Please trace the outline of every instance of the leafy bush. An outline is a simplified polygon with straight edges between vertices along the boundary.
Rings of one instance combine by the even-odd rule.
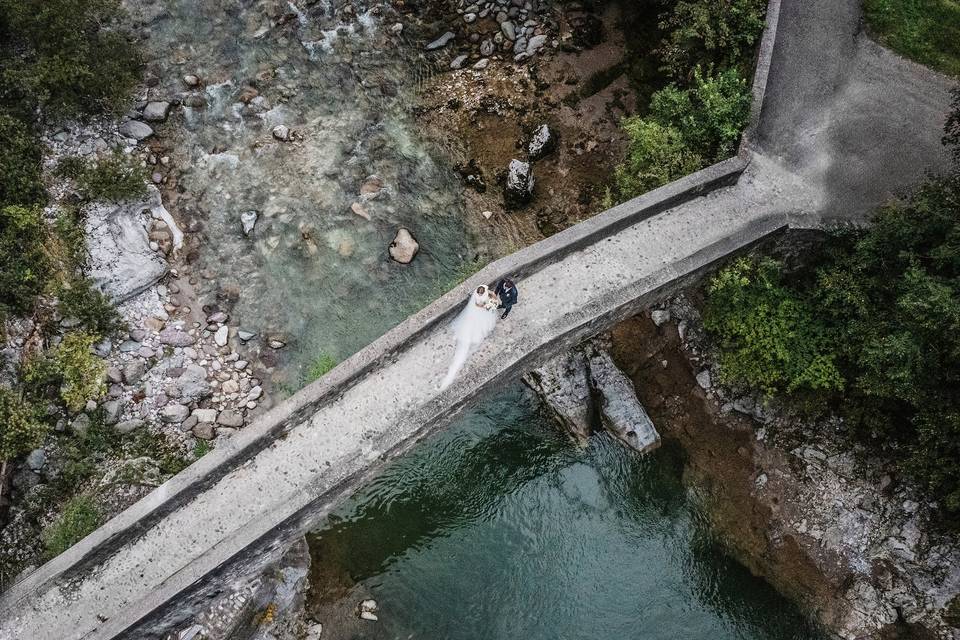
[[[44,248],[46,237],[46,226],[39,208],[12,205],[0,208],[0,307],[9,312],[24,313],[30,310],[37,295],[42,292],[50,273],[50,262]]]
[[[708,286],[709,301],[704,314],[705,327],[720,338],[720,354],[719,361],[723,381],[730,383],[743,383],[769,393],[842,389],[843,381],[835,364],[836,355],[825,328],[818,320],[810,305],[796,293],[783,284],[780,265],[771,259],[757,260],[740,259],[719,272]]]
[[[671,11],[661,16],[660,27],[667,34],[658,51],[663,70],[677,79],[686,79],[695,67],[712,65],[718,68],[737,68],[745,72],[752,57],[753,49],[763,32],[766,4],[766,0],[678,0]]]
[[[706,75],[698,68],[694,73],[692,88],[684,89],[671,85],[655,93],[651,101],[650,113],[645,117],[633,116],[625,119],[622,125],[628,137],[629,143],[626,161],[615,170],[616,185],[622,196],[629,198],[665,184],[731,155],[748,120],[751,97],[746,83],[735,69]]]
[[[0,206],[13,205],[29,206],[44,202],[45,192],[41,179],[42,150],[30,127],[8,114],[0,111]]]
[[[960,175],[926,182],[907,199],[879,208],[870,230],[836,235],[829,239],[823,262],[809,278],[795,278],[785,284],[775,262],[738,262],[724,270],[709,284],[705,323],[718,340],[720,364],[726,379],[756,386],[770,393],[808,390],[839,409],[854,436],[875,446],[899,445],[898,463],[952,511],[960,512],[960,259]]]
[[[957,170],[960,171],[960,87],[955,87],[952,91],[953,98],[950,112],[945,125],[945,134],[942,141],[944,145],[953,147],[952,152],[953,157]]]
[[[105,393],[104,375],[107,365],[90,351],[98,336],[82,332],[72,332],[65,335],[58,346],[46,353],[34,357],[27,361],[21,371],[21,379],[27,390],[33,397],[46,397],[48,388],[56,386],[60,398],[69,411],[76,413],[82,410],[88,400],[95,399]]]
[[[137,50],[124,34],[114,28],[122,14],[118,0],[0,0],[0,93],[0,100],[15,108],[28,119],[36,108],[55,117],[68,117],[108,110],[120,110],[124,101],[139,79],[140,58]]]
[[[90,279],[77,277],[68,281],[58,289],[59,309],[64,316],[78,319],[84,329],[96,335],[107,336],[122,328],[123,324],[118,313],[110,300],[94,287]]]
[[[43,532],[46,559],[50,559],[62,553],[85,537],[99,526],[101,518],[101,513],[91,498],[81,495],[73,498],[67,502],[59,519]]]
[[[11,459],[26,453],[42,444],[44,437],[49,430],[49,425],[43,421],[43,414],[40,408],[21,398],[13,391],[0,387],[0,460]]]
[[[61,161],[58,167],[58,173],[74,180],[81,194],[86,200],[117,202],[143,196],[146,192],[146,173],[140,166],[133,163],[130,158],[118,152],[92,163],[77,157],[67,158]]]

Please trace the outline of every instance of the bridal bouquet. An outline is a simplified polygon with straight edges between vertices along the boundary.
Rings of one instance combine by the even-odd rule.
[[[500,298],[492,290],[488,290],[487,299],[483,306],[484,309],[488,311],[493,310],[498,308],[500,304]]]

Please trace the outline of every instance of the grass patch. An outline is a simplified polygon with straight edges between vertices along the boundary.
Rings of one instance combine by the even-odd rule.
[[[915,61],[952,76],[960,77],[960,3],[956,0],[865,0],[864,5],[865,18],[871,34],[881,43]]]
[[[67,157],[58,164],[57,174],[72,179],[83,197],[88,200],[118,202],[140,197],[146,194],[146,172],[130,158],[116,151],[114,153],[95,162],[86,161],[78,157]]]
[[[325,353],[321,353],[311,364],[307,376],[307,381],[312,382],[322,377],[336,366],[338,362],[334,357]]]
[[[44,554],[46,559],[50,559],[62,553],[94,530],[100,525],[101,513],[90,497],[84,496],[77,496],[68,501],[59,519],[45,530],[42,535],[44,543]]]

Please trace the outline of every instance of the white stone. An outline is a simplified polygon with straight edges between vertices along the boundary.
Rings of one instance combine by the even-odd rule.
[[[218,328],[214,335],[214,340],[216,345],[220,347],[226,346],[228,340],[229,330],[227,326],[222,326]]]

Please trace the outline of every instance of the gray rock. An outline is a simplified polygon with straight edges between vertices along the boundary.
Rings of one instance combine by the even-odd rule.
[[[214,335],[214,341],[217,346],[222,347],[226,345],[228,340],[229,330],[227,326],[222,326],[218,328]]]
[[[504,196],[506,205],[511,208],[519,208],[530,202],[533,193],[534,185],[534,178],[529,163],[514,159],[512,159],[509,166]]]
[[[130,120],[121,124],[119,128],[119,133],[125,137],[141,141],[153,135],[154,131],[150,126],[143,122],[135,120]]]
[[[131,353],[139,350],[141,346],[139,342],[132,340],[125,340],[119,345],[118,350],[122,353]]]
[[[258,335],[256,334],[258,333],[247,330],[242,329],[238,329],[237,336],[242,342],[247,342],[251,340]]]
[[[532,371],[523,377],[523,381],[540,395],[562,427],[577,439],[584,440],[594,431],[593,411],[587,358],[581,349],[574,349],[555,358],[539,368]]]
[[[123,407],[122,401],[118,400],[112,400],[105,402],[102,406],[104,418],[104,423],[108,425],[113,425],[118,423]]]
[[[29,468],[34,471],[38,471],[43,468],[46,462],[46,453],[42,448],[38,448],[29,453],[26,459],[26,463]]]
[[[696,375],[696,380],[698,384],[702,389],[707,390],[711,389],[711,375],[709,369],[705,369]]]
[[[89,274],[101,291],[117,303],[125,301],[150,287],[167,273],[167,262],[159,253],[151,249],[148,235],[142,221],[141,212],[152,207],[149,201],[120,203],[95,203],[85,207],[85,227],[88,255]]]
[[[511,41],[514,41],[516,38],[516,32],[514,24],[511,21],[507,20],[500,23],[501,30],[504,36]]]
[[[187,404],[195,402],[212,394],[212,390],[210,384],[207,380],[207,373],[205,369],[199,365],[191,364],[185,368],[182,373],[171,386],[178,390],[180,401]]]
[[[222,311],[217,311],[206,317],[207,323],[222,323],[226,322],[229,318],[228,314]]]
[[[217,410],[210,408],[205,409],[199,408],[192,411],[192,416],[196,417],[200,423],[201,422],[212,423],[216,421],[217,415]]]
[[[590,355],[589,364],[591,385],[600,395],[600,415],[603,426],[631,448],[644,453],[660,446],[660,437],[649,417],[638,400],[632,383],[628,377],[616,367],[611,358],[605,351],[597,349]]]
[[[532,37],[531,37],[526,47],[526,51],[529,55],[533,55],[546,43],[547,37],[546,35],[537,35]]]
[[[254,210],[250,210],[242,213],[240,218],[242,230],[245,235],[249,235],[254,230],[258,217],[258,212]]]
[[[113,427],[116,431],[123,434],[127,434],[139,429],[145,425],[144,419],[130,419],[118,423]]]
[[[121,370],[117,367],[109,367],[106,371],[106,376],[108,381],[112,383],[121,383],[123,380],[123,374]]]
[[[131,385],[137,383],[147,371],[146,363],[140,360],[133,360],[125,365],[123,371],[123,377],[126,384]]]
[[[280,124],[272,128],[272,133],[273,137],[279,141],[288,141],[290,138],[290,129],[285,125]]]
[[[184,405],[176,403],[171,403],[162,408],[160,412],[159,411],[160,418],[163,422],[180,424],[190,415],[190,410]]]
[[[197,416],[191,415],[185,420],[180,424],[180,429],[184,432],[192,431],[195,426],[199,423]]]
[[[454,39],[455,35],[454,33],[448,31],[433,41],[426,45],[426,50],[430,51],[434,50],[439,49],[447,45],[450,41]]]
[[[159,339],[162,344],[177,347],[184,347],[192,345],[196,342],[196,338],[192,336],[178,327],[171,325],[164,328],[159,334]]]
[[[487,57],[493,54],[495,50],[495,46],[493,42],[489,39],[484,39],[480,46],[480,53],[482,57]]]
[[[143,110],[143,118],[149,122],[164,122],[167,118],[170,107],[170,103],[165,101],[152,101],[154,102],[149,102]]]
[[[244,421],[242,414],[237,411],[228,409],[220,412],[216,421],[217,424],[229,427],[240,427],[243,425]]]
[[[655,326],[659,327],[665,324],[670,321],[671,317],[671,312],[667,309],[656,309],[651,312],[651,318],[655,325]]]
[[[541,124],[535,131],[528,145],[528,154],[531,160],[537,160],[543,158],[554,150],[556,146],[556,139],[549,128],[547,124]]]
[[[463,17],[465,22],[469,24],[472,23],[476,21],[477,17],[476,13],[465,13]]]
[[[396,236],[389,246],[389,254],[392,259],[402,264],[408,264],[413,261],[419,250],[420,245],[408,229],[401,227],[397,232]]]
[[[481,70],[486,69],[489,65],[489,58],[483,58],[474,64],[472,68],[476,70]]]
[[[215,428],[214,424],[205,422],[200,422],[193,427],[193,432],[196,437],[203,440],[212,440],[215,435]]]
[[[464,63],[468,60],[468,56],[464,54],[458,56],[454,58],[450,65],[450,69],[461,69]]]
[[[91,422],[90,417],[86,414],[80,414],[71,422],[70,427],[71,432],[75,434],[76,436],[81,437],[85,436],[89,428]]]
[[[182,79],[185,85],[189,87],[195,87],[199,85],[200,81],[199,77],[193,74],[187,74],[182,77]]]

